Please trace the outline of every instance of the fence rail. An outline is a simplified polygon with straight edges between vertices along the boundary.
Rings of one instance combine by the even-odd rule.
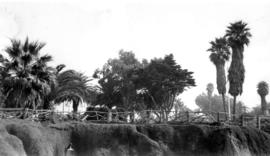
[[[116,110],[108,111],[95,111],[97,110],[90,111],[78,112],[76,113],[60,111],[46,110],[37,110],[17,108],[0,108],[0,119],[11,119],[13,118],[30,120],[34,121],[38,121],[49,120],[53,118],[57,118],[59,120],[75,120],[79,121],[104,122],[130,123],[163,123],[167,122],[188,123],[223,123],[238,125],[243,126],[250,126],[259,128],[263,125],[268,124],[270,125],[270,116],[257,116],[245,115],[241,114],[231,115],[231,117],[235,120],[231,120],[228,113],[222,112],[199,111],[197,112],[188,112],[168,111],[166,112],[158,110],[154,110],[132,111],[114,111]]]

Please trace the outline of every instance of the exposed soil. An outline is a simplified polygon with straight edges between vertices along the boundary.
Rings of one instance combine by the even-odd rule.
[[[252,128],[243,128],[235,126],[220,126],[198,125],[137,125],[111,124],[100,124],[88,123],[70,122],[54,124],[50,124],[45,126],[37,123],[23,120],[0,120],[0,156],[65,156],[69,155],[80,156],[168,156],[229,156],[262,156],[270,155],[270,135],[262,131]]]

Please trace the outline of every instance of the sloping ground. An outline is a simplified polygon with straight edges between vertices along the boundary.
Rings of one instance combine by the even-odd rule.
[[[223,156],[262,156],[270,155],[270,135],[261,131],[251,128],[229,127],[218,127],[203,125],[183,125],[179,126],[173,125],[142,125],[138,126],[130,125],[104,124],[76,123],[65,123],[46,126],[32,122],[20,120],[0,120],[0,156],[22,156],[26,155],[33,156],[63,156],[67,155],[86,156],[163,156]],[[70,143],[75,151],[66,150]]]

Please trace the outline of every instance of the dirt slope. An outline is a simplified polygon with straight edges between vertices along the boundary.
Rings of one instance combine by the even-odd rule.
[[[229,127],[218,127],[203,125],[183,125],[179,126],[167,125],[129,125],[107,124],[79,123],[74,122],[57,124],[46,126],[33,122],[18,120],[0,120],[0,155],[3,156],[63,156],[67,155],[86,156],[177,156],[226,156],[262,156],[270,155],[270,135],[261,131],[251,128]],[[66,150],[71,143],[74,151]]]

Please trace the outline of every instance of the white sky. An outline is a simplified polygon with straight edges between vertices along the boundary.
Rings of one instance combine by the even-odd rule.
[[[196,96],[205,91],[207,82],[216,83],[216,74],[215,67],[209,60],[209,52],[205,52],[209,47],[209,42],[215,38],[224,35],[226,28],[230,22],[234,22],[240,19],[248,23],[251,30],[252,36],[250,46],[245,49],[244,54],[244,61],[246,69],[246,76],[243,95],[239,99],[243,101],[247,106],[252,107],[260,103],[260,99],[256,91],[256,86],[259,81],[264,80],[270,83],[270,70],[268,71],[270,64],[270,4],[265,1],[225,1],[189,1],[181,2],[161,0],[150,1],[142,0],[135,1],[119,0],[113,1],[109,0],[89,1],[91,0],[76,1],[68,0],[56,2],[52,1],[24,1],[0,2],[0,50],[4,49],[5,46],[9,45],[9,38],[16,38],[23,39],[27,36],[32,40],[39,40],[48,43],[42,52],[51,54],[54,58],[55,64],[65,63],[69,69],[73,69],[83,72],[88,76],[92,76],[93,71],[97,68],[101,67],[109,58],[117,57],[119,49],[132,50],[139,59],[145,58],[150,59],[154,57],[162,57],[166,54],[173,53],[178,63],[183,67],[195,72],[194,77],[198,86],[188,90],[180,96],[186,105],[191,108],[195,108],[195,100]]]

